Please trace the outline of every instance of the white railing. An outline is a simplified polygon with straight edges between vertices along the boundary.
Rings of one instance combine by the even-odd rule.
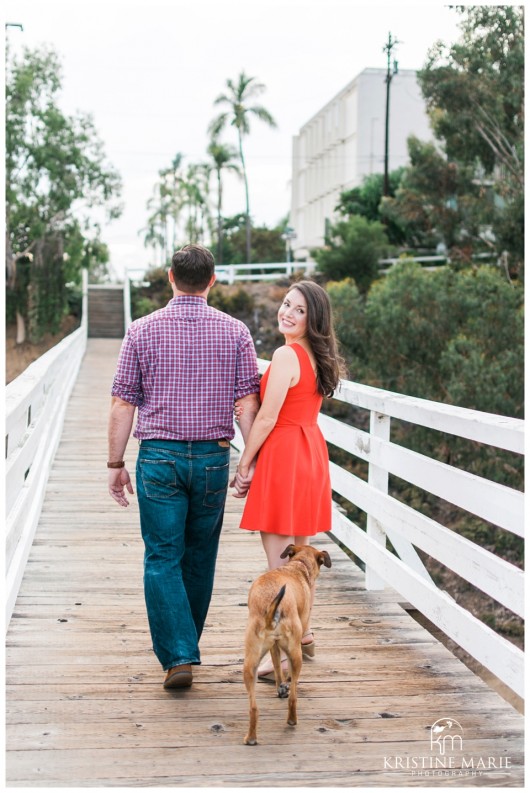
[[[217,265],[215,271],[218,282],[232,284],[238,281],[244,282],[277,280],[283,277],[290,277],[296,272],[303,271],[305,276],[310,277],[314,272],[316,266],[315,262],[293,262],[269,263]],[[398,259],[380,260],[380,266],[392,265],[396,263]],[[447,257],[429,257],[429,260],[443,261],[447,261]],[[388,267],[382,272],[388,272]]]
[[[370,431],[366,432],[322,414],[318,422],[327,441],[368,463],[368,482],[330,462],[332,490],[367,514],[366,530],[356,525],[334,503],[332,536],[365,563],[367,589],[390,587],[520,696],[523,692],[524,653],[471,614],[435,585],[417,553],[417,547],[522,618],[524,611],[524,574],[522,570],[388,494],[388,476],[392,474],[505,530],[523,537],[523,493],[419,454],[390,441],[390,423],[393,418],[520,454],[524,454],[524,421],[413,398],[344,380],[334,398],[370,412]],[[244,445],[238,431],[233,444],[238,450]],[[268,367],[268,361],[260,361],[261,373]],[[397,555],[387,549],[387,537]]]
[[[296,272],[303,271],[308,278],[315,272],[316,264],[313,260],[305,262],[290,261],[292,262],[218,265],[215,269],[218,281],[232,284],[238,281],[259,281],[276,280],[281,277],[289,277]],[[406,256],[407,261],[420,262],[425,270],[436,269],[452,260],[448,256],[438,255],[430,256]],[[378,260],[382,275],[388,273],[392,267],[401,262],[405,257],[397,257]],[[493,254],[486,253],[474,255],[473,260],[494,258]]]
[[[402,255],[403,256],[384,259],[380,259],[378,263],[382,274],[387,274],[392,268],[405,260],[421,263],[424,270],[436,270],[445,265],[450,264],[452,260],[449,255],[414,256]],[[475,261],[481,260],[490,261],[497,258],[495,253],[481,253],[472,255],[472,260]]]
[[[222,265],[216,266],[215,271],[218,281],[232,284],[238,281],[256,281],[277,280],[280,276],[288,277],[298,271],[303,270],[308,276],[313,270],[315,265],[311,262],[284,262],[280,263],[269,263]]]
[[[66,407],[86,348],[87,336],[87,271],[83,269],[83,301],[81,326],[34,362],[18,377],[6,387],[6,572],[6,626],[11,617],[40,514],[51,465],[60,439]]]
[[[294,273],[302,271],[306,277],[311,277],[314,273],[317,266],[316,261],[295,261],[288,262],[243,264],[224,264],[216,265],[215,270],[218,282],[232,284],[238,281],[263,281],[276,280],[282,277],[291,277]],[[417,256],[411,256],[380,259],[378,263],[382,274],[388,273],[392,267],[404,260],[421,263],[425,270],[435,270],[452,261],[448,255]],[[132,282],[136,285],[148,286],[149,282],[143,281],[149,268],[139,268],[129,267],[125,275],[125,284]],[[495,258],[493,253],[473,254],[473,260]]]

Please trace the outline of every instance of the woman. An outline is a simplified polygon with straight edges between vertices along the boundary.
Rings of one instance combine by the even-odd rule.
[[[278,312],[279,331],[285,336],[285,345],[277,349],[261,382],[261,407],[253,424],[233,482],[239,495],[243,496],[251,482],[240,528],[260,531],[269,569],[277,568],[289,561],[279,557],[288,544],[307,545],[309,538],[319,532],[331,530],[331,490],[327,446],[316,421],[324,396],[332,396],[343,372],[343,362],[338,353],[332,322],[330,301],[326,291],[312,281],[302,281],[291,287]],[[308,630],[302,640],[303,654],[313,656],[315,645],[312,631]],[[271,663],[257,671],[260,677],[266,677]]]

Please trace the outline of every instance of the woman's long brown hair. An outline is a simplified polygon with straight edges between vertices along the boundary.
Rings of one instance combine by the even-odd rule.
[[[338,345],[333,325],[331,304],[327,292],[319,285],[312,281],[304,280],[293,284],[290,290],[296,289],[301,292],[307,302],[307,328],[306,335],[316,360],[317,368],[317,391],[324,396],[331,397],[338,385],[341,377],[345,377],[345,363],[338,351]]]

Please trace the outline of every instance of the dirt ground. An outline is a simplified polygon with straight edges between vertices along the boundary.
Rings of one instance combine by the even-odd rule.
[[[16,325],[6,326],[6,385],[19,375],[34,361],[55,345],[79,326],[79,319],[69,315],[63,321],[60,331],[55,334],[47,333],[39,343],[35,344],[26,341],[21,344],[16,344]]]

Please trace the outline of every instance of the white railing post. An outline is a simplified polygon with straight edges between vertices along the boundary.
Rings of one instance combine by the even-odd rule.
[[[370,438],[375,437],[387,442],[390,437],[390,417],[371,410],[370,415]],[[388,493],[388,471],[369,461],[368,474],[368,485],[386,494]],[[367,518],[367,536],[384,547],[386,546],[386,534],[379,521],[369,514]],[[384,589],[386,585],[384,580],[379,576],[373,568],[367,565],[365,573],[366,590]]]
[[[82,306],[81,327],[87,329],[88,325],[88,268],[82,268]]]

